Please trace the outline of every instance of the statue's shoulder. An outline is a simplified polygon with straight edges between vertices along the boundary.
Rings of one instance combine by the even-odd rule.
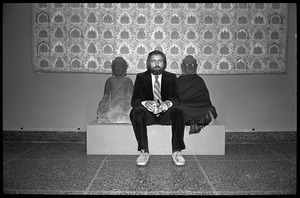
[[[131,78],[127,77],[129,76],[125,76],[123,77],[125,81],[132,81]]]
[[[110,82],[114,80],[114,76],[111,76],[105,81]]]

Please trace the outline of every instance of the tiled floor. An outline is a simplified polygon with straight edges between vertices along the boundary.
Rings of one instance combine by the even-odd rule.
[[[186,160],[186,165],[182,167],[177,167],[173,164],[171,156],[150,156],[149,163],[146,167],[138,167],[135,162],[137,156],[95,155],[86,155],[86,143],[40,143],[18,142],[3,142],[3,194],[103,194],[138,195],[142,194],[151,195],[251,195],[272,195],[277,194],[291,195],[296,194],[296,185],[297,181],[296,170],[297,161],[296,154],[296,143],[234,144],[226,144],[225,156],[184,156]]]

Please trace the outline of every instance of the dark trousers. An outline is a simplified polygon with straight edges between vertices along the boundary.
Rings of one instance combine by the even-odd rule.
[[[173,106],[166,112],[158,117],[151,112],[148,111],[145,107],[141,106],[142,107],[133,108],[130,113],[130,118],[138,145],[138,151],[144,150],[149,152],[147,130],[147,126],[156,124],[167,125],[171,125],[172,135],[172,152],[179,151],[185,149],[184,138],[184,112],[177,106]]]

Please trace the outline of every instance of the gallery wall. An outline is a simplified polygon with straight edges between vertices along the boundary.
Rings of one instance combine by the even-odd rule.
[[[3,130],[63,131],[85,131],[87,125],[95,119],[97,106],[103,94],[104,84],[110,74],[64,73],[33,73],[32,66],[31,23],[31,13],[30,4],[3,4],[3,92]],[[216,107],[220,122],[224,124],[227,132],[238,131],[244,132],[257,131],[296,131],[297,95],[297,63],[296,54],[297,50],[296,33],[296,4],[289,4],[287,62],[286,67],[288,71],[284,74],[218,75],[202,75],[208,87],[213,105]],[[134,81],[136,75],[127,75]]]

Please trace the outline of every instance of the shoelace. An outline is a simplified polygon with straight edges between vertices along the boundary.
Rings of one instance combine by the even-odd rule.
[[[178,160],[182,158],[181,153],[179,152],[175,152],[174,158]]]
[[[140,154],[139,159],[147,157],[146,156],[146,151],[145,153],[143,149],[141,152],[141,156]]]

